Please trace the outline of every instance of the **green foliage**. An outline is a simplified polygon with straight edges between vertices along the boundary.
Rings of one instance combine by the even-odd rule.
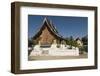
[[[83,46],[78,49],[81,51],[89,52],[88,51],[88,39],[87,35],[83,37],[81,38],[83,39],[81,39],[83,43]]]
[[[72,36],[70,38],[66,38],[66,44],[69,45],[70,45],[70,49],[72,49],[72,46],[76,47],[80,47],[79,46],[76,40],[74,40]]]
[[[33,44],[33,46],[36,45],[38,43],[37,40],[33,40],[31,37],[29,40],[28,38],[28,46],[31,47],[32,47]]]
[[[28,47],[32,47],[33,42],[32,41],[31,39],[28,39]]]
[[[88,51],[88,46],[83,46],[78,49],[81,51],[89,52]]]
[[[78,43],[76,42],[78,41],[73,40],[72,45],[72,46],[77,47],[79,47]]]
[[[88,45],[88,40],[87,36],[84,36],[82,39],[83,45]]]

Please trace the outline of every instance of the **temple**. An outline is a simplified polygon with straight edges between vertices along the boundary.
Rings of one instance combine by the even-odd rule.
[[[58,44],[62,44],[60,43],[65,41],[65,40],[59,33],[56,28],[51,21],[46,18],[45,17],[42,25],[42,26],[35,35],[34,37],[33,35],[33,40],[37,41],[37,43],[38,43],[42,46],[47,46],[48,44],[48,46],[52,45],[53,41],[56,40],[54,41]]]
[[[78,56],[79,54],[79,49],[76,47],[71,48],[73,49],[68,49],[69,47],[70,46],[66,44],[66,39],[61,36],[54,25],[53,25],[52,21],[49,20],[45,17],[43,21],[42,26],[40,28],[33,37],[33,39],[32,37],[33,41],[35,44],[33,47],[33,49],[30,55],[31,56],[38,56],[39,54],[39,56],[43,55],[58,56]]]

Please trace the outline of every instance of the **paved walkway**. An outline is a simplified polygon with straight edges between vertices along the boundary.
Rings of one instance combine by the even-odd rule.
[[[28,59],[29,61],[36,60],[49,60],[62,59],[74,59],[87,58],[88,57],[87,54],[82,54],[78,56],[29,56]]]

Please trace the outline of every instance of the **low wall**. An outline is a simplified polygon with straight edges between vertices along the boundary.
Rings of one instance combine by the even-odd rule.
[[[31,50],[33,51],[30,53],[30,56],[40,56],[42,53],[42,51]]]
[[[36,50],[32,50],[31,54],[29,55],[32,56],[43,56],[41,55],[49,56],[47,55],[52,56],[79,56],[79,49],[78,48],[76,49],[56,49],[52,48],[54,49],[50,48],[45,48],[47,49],[43,48],[45,49],[41,48],[43,49],[38,50],[40,49]]]
[[[49,51],[49,55],[54,56],[79,56],[79,50],[75,50],[71,49],[72,50],[66,49],[68,50],[55,50],[51,51],[53,50]]]

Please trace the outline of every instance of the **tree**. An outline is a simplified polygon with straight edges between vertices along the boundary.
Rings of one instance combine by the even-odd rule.
[[[33,42],[32,41],[31,39],[28,39],[28,47],[32,47]]]
[[[71,46],[70,47],[69,49],[72,49],[72,46],[76,47],[74,48],[78,47],[79,47],[79,46],[76,40],[75,41],[71,35],[69,38],[66,38],[66,44]]]
[[[73,40],[72,44],[75,48],[80,46],[78,44],[77,41]]]
[[[88,45],[88,40],[87,35],[83,37],[82,38],[83,45]]]
[[[67,44],[71,47],[68,49],[72,49],[73,43],[74,40],[72,36],[68,37],[70,38],[66,38],[66,44]]]
[[[83,46],[79,48],[79,50],[84,52],[88,52],[88,36],[87,35],[83,37],[81,38],[83,39],[81,39],[83,43]]]
[[[66,44],[69,45],[70,43],[69,42],[69,38],[66,38]]]
[[[73,43],[74,40],[72,36],[70,36],[70,42],[69,40],[70,46],[71,50],[72,49]]]

